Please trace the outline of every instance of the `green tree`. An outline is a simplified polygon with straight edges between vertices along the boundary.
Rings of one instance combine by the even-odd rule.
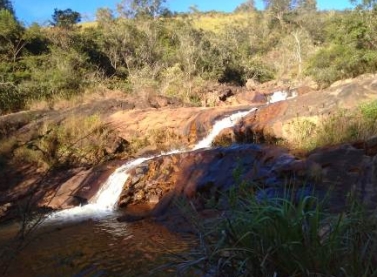
[[[81,17],[80,13],[77,12],[70,9],[61,10],[59,9],[55,9],[53,14],[52,17],[51,25],[52,25],[56,27],[70,28],[75,24],[81,21]]]
[[[0,10],[4,9],[7,10],[14,15],[13,5],[12,5],[11,1],[7,0],[0,0]]]
[[[255,11],[255,1],[253,0],[249,0],[245,1],[246,2],[240,4],[240,5],[236,7],[235,11],[236,13],[239,12],[246,12]]]
[[[263,0],[266,10],[269,10],[277,13],[280,12],[282,13],[285,12],[289,11],[291,8],[291,0]]]
[[[350,0],[351,3],[358,6],[359,7],[364,9],[368,9],[375,8],[377,5],[377,1],[375,0]]]
[[[146,17],[155,18],[163,14],[167,14],[167,10],[164,6],[165,0],[123,0],[117,5],[117,9],[119,14],[127,18]]]
[[[315,0],[298,0],[297,3],[297,9],[301,10],[302,11],[308,12],[312,12],[317,10],[317,1]]]
[[[321,50],[316,53],[310,60],[306,71],[322,86],[327,86],[335,81],[346,78],[355,77],[365,73],[374,73],[377,69],[377,37],[376,33],[377,29],[377,25],[373,19],[373,10],[368,10],[364,11],[354,10],[335,14],[326,24],[326,41]]]
[[[6,60],[15,62],[21,50],[25,45],[24,41],[22,37],[24,32],[24,30],[14,16],[9,10],[5,9],[1,9],[0,12],[0,55]]]

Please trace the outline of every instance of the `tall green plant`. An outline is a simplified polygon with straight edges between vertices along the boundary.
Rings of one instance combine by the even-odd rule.
[[[353,199],[350,203],[349,208],[340,214],[329,214],[325,208],[326,204],[311,196],[303,197],[297,202],[292,201],[289,195],[285,198],[274,198],[264,201],[259,201],[252,195],[238,197],[238,204],[226,218],[216,225],[211,224],[200,233],[202,239],[200,247],[190,254],[191,259],[180,264],[179,268],[183,271],[194,268],[204,274],[210,274],[214,276],[322,276],[377,276],[377,271],[374,264],[377,260],[377,220],[371,216]]]

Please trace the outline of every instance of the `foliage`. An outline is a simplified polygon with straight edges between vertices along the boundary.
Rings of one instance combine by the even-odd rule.
[[[163,13],[167,13],[166,9],[163,5],[167,0],[122,0],[117,7],[118,13],[127,18],[155,18]]]
[[[0,57],[6,60],[10,60],[13,62],[15,62],[19,53],[23,46],[23,41],[22,37],[24,30],[20,24],[17,21],[13,14],[9,11],[5,9],[1,9],[0,12]]]
[[[81,21],[81,14],[71,9],[59,10],[61,9],[55,9],[53,14],[52,17],[51,25],[57,27],[69,28],[73,26],[75,24]]]
[[[35,129],[33,134],[31,134],[31,139],[23,143],[13,137],[3,138],[1,143],[0,154],[1,157],[6,157],[11,161],[16,164],[20,162],[33,164],[48,170],[52,168],[82,166],[88,166],[97,164],[111,158],[111,153],[107,153],[106,148],[109,140],[116,138],[96,114],[88,117],[82,116],[74,116],[64,119],[61,123],[47,122]]]
[[[377,37],[375,33],[377,26],[372,18],[375,13],[374,11],[368,11],[360,13],[353,11],[337,15],[331,19],[326,29],[327,35],[328,45],[317,52],[313,57],[309,59],[307,70],[307,74],[313,76],[316,81],[323,87],[329,86],[332,82],[346,78],[355,77],[364,73],[375,72],[377,68],[377,57],[376,52],[377,48]]]
[[[182,14],[167,18],[164,0],[124,0],[119,5],[117,18],[115,12],[109,9],[99,9],[97,13],[97,24],[86,24],[79,28],[72,28],[80,19],[80,14],[70,9],[63,10],[55,9],[52,24],[59,28],[44,28],[35,24],[25,28],[17,20],[10,10],[0,9],[0,105],[1,114],[25,109],[31,101],[73,97],[92,87],[101,86],[137,94],[148,88],[165,95],[177,97],[185,102],[196,105],[201,104],[200,86],[213,82],[221,82],[243,85],[250,78],[263,82],[273,79],[302,79],[304,72],[324,87],[341,78],[355,77],[366,72],[375,72],[377,68],[377,22],[373,20],[376,11],[363,6],[351,11],[332,12],[316,11],[316,0],[291,1],[281,0],[266,1],[267,11],[255,11],[253,1],[246,1],[238,7],[237,13],[226,14],[218,12]]]
[[[73,49],[66,51],[56,47],[50,47],[50,54],[33,57],[29,57],[23,61],[30,68],[34,68],[34,70],[30,71],[28,80],[24,80],[18,87],[23,91],[28,91],[33,97],[29,99],[49,99],[56,95],[67,98],[77,93],[84,81],[85,66],[87,61],[87,57],[79,53]]]
[[[362,117],[366,122],[371,123],[375,122],[377,119],[377,101],[371,101],[373,102],[369,102],[361,104],[359,108]]]
[[[315,121],[307,119],[292,122],[293,130],[292,130],[295,135],[292,144],[297,149],[312,150],[319,147],[353,141],[364,140],[377,135],[377,125],[376,121],[377,117],[377,101],[361,104],[354,112],[345,110],[339,111],[326,118]]]
[[[235,198],[230,193],[228,197],[234,202],[232,211],[218,220],[203,224],[197,224],[200,232],[201,243],[199,247],[186,256],[182,257],[184,261],[178,262],[179,274],[193,269],[207,276],[350,276],[373,276],[377,273],[374,264],[377,260],[376,252],[377,248],[377,220],[369,215],[356,201],[351,199],[346,211],[338,215],[329,213],[326,209],[326,200],[321,201],[317,198],[312,196],[301,197],[296,203],[288,192],[284,198],[272,198],[268,200],[258,200],[245,186],[243,195]]]
[[[26,103],[25,102],[26,95],[25,95],[15,86],[11,83],[0,83],[0,113],[3,113],[15,110],[20,110],[24,108]]]
[[[14,15],[14,11],[12,3],[10,0],[0,0],[0,10],[4,10],[3,9],[7,10],[12,14]]]

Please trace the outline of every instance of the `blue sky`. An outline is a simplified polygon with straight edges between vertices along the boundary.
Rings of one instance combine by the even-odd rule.
[[[93,20],[95,17],[96,10],[101,7],[107,7],[115,10],[116,4],[121,0],[12,0],[15,9],[17,17],[22,21],[28,24],[35,22],[42,24],[51,19],[51,16],[55,8],[64,9],[70,8],[81,13],[82,17],[84,21]],[[200,11],[215,10],[230,12],[234,10],[240,3],[245,2],[245,0],[167,0],[167,6],[174,11],[188,11],[189,6],[197,5]],[[318,6],[321,9],[339,9],[350,8],[349,0],[317,0]],[[262,0],[256,0],[256,4],[259,9],[263,8]]]

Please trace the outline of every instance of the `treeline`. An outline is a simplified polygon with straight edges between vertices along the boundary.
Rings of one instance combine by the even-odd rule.
[[[363,0],[361,4],[355,3],[354,9],[343,11],[318,11],[315,0],[265,0],[265,11],[256,11],[253,1],[246,1],[231,14],[213,12],[203,14],[193,7],[190,12],[183,14],[173,14],[165,8],[163,0],[124,0],[118,4],[118,10],[98,9],[96,23],[78,25],[80,14],[71,10],[55,10],[49,27],[36,24],[26,27],[18,20],[9,1],[0,0],[0,114],[26,109],[31,102],[41,100],[54,101],[61,98],[69,98],[84,91],[102,87],[121,90],[127,93],[137,93],[143,89],[150,88],[160,94],[177,97],[186,102],[200,103],[199,88],[208,82],[223,82],[243,85],[249,77],[259,82],[278,79],[300,80],[309,76],[322,88],[337,80],[377,71],[377,61],[377,9],[375,0]],[[204,19],[221,27],[215,28],[200,24]]]

